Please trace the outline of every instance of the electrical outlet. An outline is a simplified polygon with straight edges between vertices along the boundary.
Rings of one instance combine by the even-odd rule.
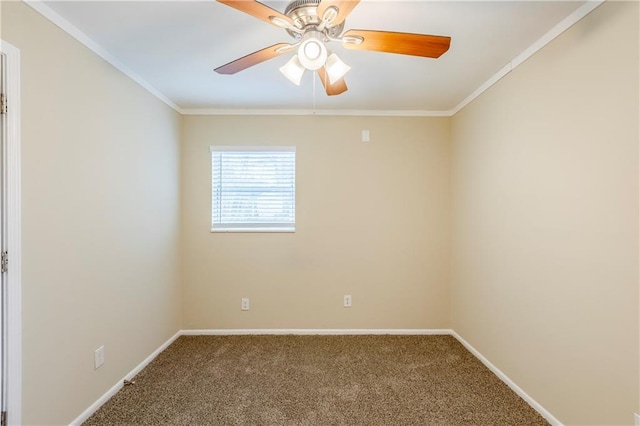
[[[104,349],[104,345],[95,350],[94,355],[94,369],[97,369],[103,365],[105,361]]]
[[[351,307],[352,305],[352,296],[350,295],[344,295],[344,307],[347,308]]]
[[[248,311],[250,308],[249,298],[242,298],[241,301],[241,310],[244,311]]]
[[[365,142],[370,142],[370,131],[368,130],[362,130],[362,141]]]
[[[634,413],[634,418],[635,426],[640,426],[640,414]]]

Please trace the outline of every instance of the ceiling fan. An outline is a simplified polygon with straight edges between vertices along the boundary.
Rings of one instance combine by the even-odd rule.
[[[346,49],[365,50],[410,55],[437,59],[449,49],[451,37],[371,30],[349,30],[344,33],[345,19],[361,0],[291,0],[283,14],[255,0],[216,0],[219,2],[253,16],[275,26],[285,29],[294,39],[294,43],[278,43],[240,58],[215,69],[219,74],[233,74],[265,61],[297,49],[297,53],[279,70],[293,83],[299,85],[305,70],[317,71],[328,96],[338,95],[346,91],[347,87],[343,77],[351,69],[334,54],[327,50],[326,43],[339,41]]]

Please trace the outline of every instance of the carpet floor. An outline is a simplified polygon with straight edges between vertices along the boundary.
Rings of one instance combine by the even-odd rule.
[[[135,385],[125,386],[86,421],[85,425],[384,425],[548,425],[543,418],[451,336],[181,336],[135,377]]]

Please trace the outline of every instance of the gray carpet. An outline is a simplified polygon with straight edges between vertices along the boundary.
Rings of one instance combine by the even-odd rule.
[[[451,336],[182,336],[137,375],[134,385],[125,387],[88,419],[86,425],[409,425],[547,425],[546,421]]]

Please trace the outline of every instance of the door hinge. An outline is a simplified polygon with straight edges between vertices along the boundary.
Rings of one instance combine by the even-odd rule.
[[[0,261],[0,272],[2,272],[3,273],[8,271],[8,253],[7,251],[3,251],[1,254]]]
[[[8,106],[6,96],[3,92],[1,95],[0,93],[0,114],[7,114],[8,108]]]
[[[2,411],[0,415],[0,425],[2,426],[6,426],[7,424],[7,413],[6,411]]]

